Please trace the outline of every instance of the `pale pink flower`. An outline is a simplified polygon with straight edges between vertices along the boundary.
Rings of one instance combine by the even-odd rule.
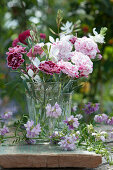
[[[79,77],[78,73],[79,75],[78,71],[78,67],[77,66],[70,63],[71,62],[66,62],[62,60],[57,63],[58,65],[61,69],[61,71],[71,77],[76,78],[74,77],[78,78]]]
[[[73,52],[73,55],[71,59],[72,63],[74,63],[77,68],[78,66],[79,73],[80,71],[80,76],[86,76],[87,77],[91,72],[92,74],[93,68],[93,63],[88,56],[83,54],[84,53],[78,52]]]
[[[100,52],[97,45],[91,38],[83,37],[82,38],[78,38],[75,43],[74,45],[75,47],[76,51],[80,52],[90,57],[91,59],[95,59],[98,52],[99,53]]]
[[[68,61],[70,58],[70,53],[72,50],[72,44],[70,42],[63,40],[65,41],[60,41],[54,42],[51,46],[51,48],[50,53],[53,54],[54,54],[54,50],[55,52],[57,48],[57,54],[58,52],[57,56],[58,60],[64,59],[62,60]]]

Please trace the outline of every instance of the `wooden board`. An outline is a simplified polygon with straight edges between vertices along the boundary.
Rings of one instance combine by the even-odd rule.
[[[9,146],[0,146],[0,166],[4,168],[23,168],[28,167],[32,168],[47,167],[79,167],[94,168],[98,166],[102,162],[102,158],[101,155],[98,155],[94,153],[81,150],[71,151],[61,151],[61,149],[57,146],[53,146],[48,144],[42,145],[43,144],[38,144],[36,145],[29,145]]]

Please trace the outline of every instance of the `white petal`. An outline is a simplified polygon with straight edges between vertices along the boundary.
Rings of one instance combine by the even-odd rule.
[[[36,44],[39,45],[41,47],[45,46],[44,45],[44,43],[40,43]]]
[[[59,52],[59,49],[56,48],[56,50],[55,48],[53,52],[54,56],[57,56]]]
[[[29,77],[25,74],[23,75],[26,77],[24,78],[29,79]]]
[[[59,40],[59,38],[56,38],[56,42],[60,41]]]
[[[99,34],[95,31],[96,29],[97,28],[93,28],[93,31],[94,35],[98,35]]]
[[[36,75],[33,79],[36,81],[40,81],[40,79],[39,75]]]
[[[54,43],[54,38],[51,36],[49,36],[49,41],[53,43]]]
[[[37,67],[39,66],[40,62],[40,60],[36,57],[33,61],[32,59],[33,64]]]
[[[25,74],[20,77],[24,80],[29,79],[29,77]]]
[[[30,68],[28,71],[28,75],[31,77],[33,77],[34,73]]]
[[[20,77],[24,80],[27,79],[23,76]]]

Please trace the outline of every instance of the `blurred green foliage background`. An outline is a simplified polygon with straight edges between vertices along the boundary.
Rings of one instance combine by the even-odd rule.
[[[107,27],[108,29],[106,39],[105,38],[106,43],[100,46],[101,53],[103,57],[101,61],[94,63],[94,72],[89,78],[87,82],[83,84],[83,87],[76,92],[73,96],[73,103],[87,103],[88,101],[95,102],[100,102],[101,106],[101,111],[109,114],[113,114],[113,0],[0,0],[0,107],[7,107],[8,103],[11,103],[12,99],[14,101],[14,105],[18,105],[19,109],[19,112],[24,113],[25,111],[25,101],[24,88],[18,78],[17,73],[12,72],[11,70],[7,68],[6,59],[6,54],[7,48],[11,46],[13,39],[17,38],[18,34],[27,29],[29,29],[32,23],[36,24],[40,23],[39,29],[40,29],[42,33],[46,33],[47,37],[52,34],[48,28],[52,28],[55,32],[57,28],[56,25],[56,18],[57,10],[59,9],[63,10],[64,18],[64,24],[66,20],[70,21],[75,22],[79,19],[81,20],[81,31],[79,34],[80,36],[87,35],[95,27],[97,28],[97,31],[99,31],[101,27]]]

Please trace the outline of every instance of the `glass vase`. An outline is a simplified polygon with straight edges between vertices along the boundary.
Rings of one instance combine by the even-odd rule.
[[[38,123],[36,122],[40,123],[41,128],[43,132],[42,133],[45,138],[47,138],[55,131],[61,131],[63,127],[63,120],[64,120],[71,115],[71,98],[72,94],[70,93],[62,93],[61,88],[61,84],[57,82],[50,82],[42,83],[44,82],[40,82],[38,83],[28,83],[28,90],[26,90],[26,94],[28,110],[30,120],[32,120],[36,123],[34,124]],[[48,117],[46,113],[46,108],[47,104],[50,104],[52,106],[56,105],[54,104],[57,103],[61,109],[62,110],[61,115],[57,118],[52,117]]]

